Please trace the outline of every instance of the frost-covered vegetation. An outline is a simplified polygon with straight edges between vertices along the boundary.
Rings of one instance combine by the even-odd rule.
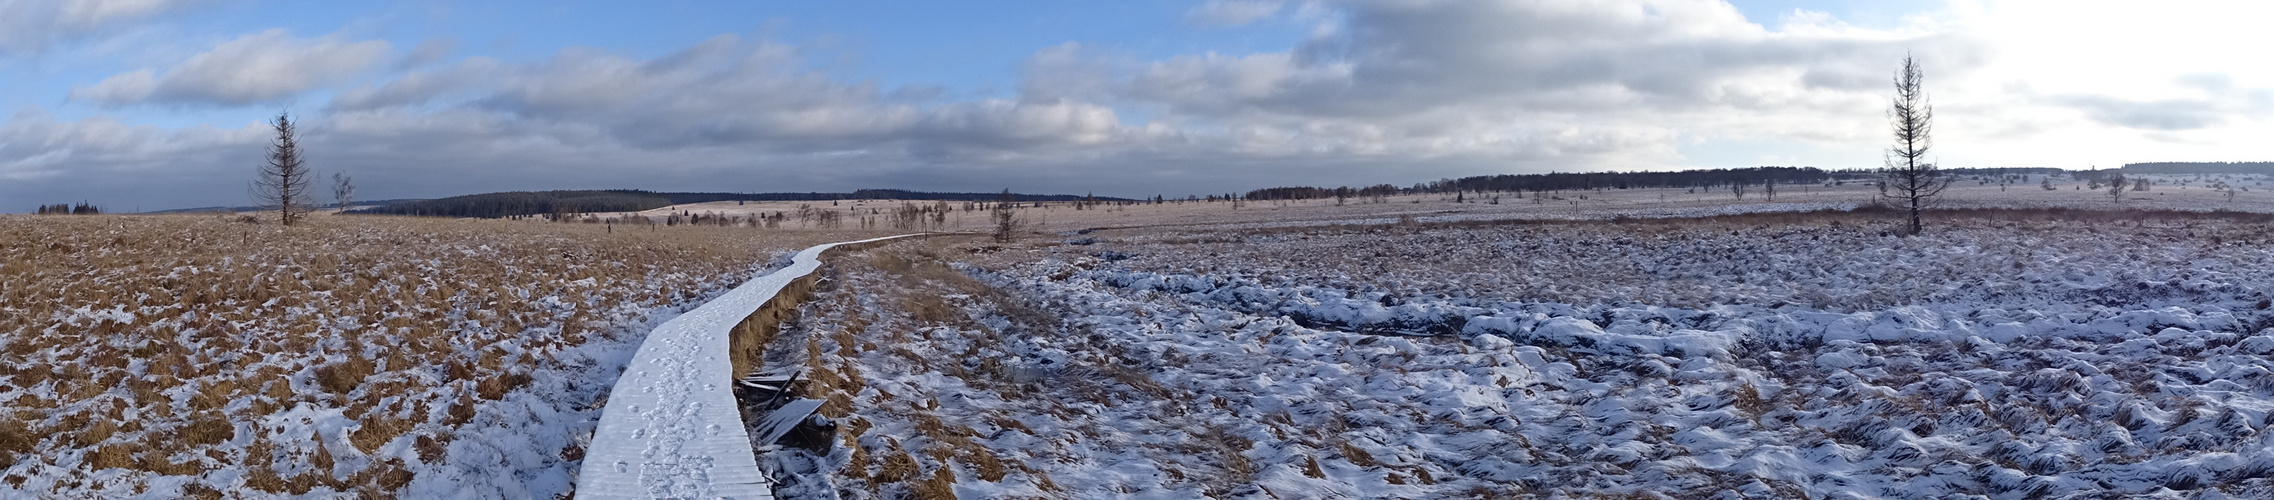
[[[242,224],[206,216],[77,218],[0,217],[0,440],[0,496],[160,498],[329,493],[422,497],[544,497],[569,491],[596,408],[647,327],[753,275],[779,251],[829,236],[712,228],[652,228],[617,232],[601,226],[318,216],[309,227]]]
[[[1617,223],[1452,224],[1092,235],[1016,248],[904,246],[842,271],[768,351],[775,364],[806,364],[813,374],[806,390],[839,425],[827,451],[782,450],[767,455],[791,494],[829,492],[853,498],[956,493],[968,496],[1262,496],[1282,498],[1661,495],[1677,498],[2103,498],[2265,498],[2274,495],[2274,295],[2274,232],[2254,216],[2196,214],[1983,212],[1932,221],[1927,235],[1898,238],[1887,220],[1856,213],[1787,214]]]

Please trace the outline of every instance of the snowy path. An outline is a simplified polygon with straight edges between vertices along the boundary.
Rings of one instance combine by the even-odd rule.
[[[612,390],[579,475],[578,498],[711,498],[772,499],[771,485],[758,468],[731,388],[734,377],[729,361],[729,331],[769,301],[787,285],[819,269],[819,256],[830,248],[914,236],[904,235],[820,245],[798,252],[790,266],[746,283],[714,300],[658,326],[647,337]]]

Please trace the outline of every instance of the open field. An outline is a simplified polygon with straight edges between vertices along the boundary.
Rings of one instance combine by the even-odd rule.
[[[1754,185],[1741,197],[1722,189],[1651,188],[1574,191],[1400,195],[1377,199],[1215,202],[1201,201],[1120,204],[1108,203],[1077,210],[1071,202],[1051,202],[1021,209],[1029,230],[1048,233],[1086,229],[1163,226],[1236,228],[1356,223],[1384,223],[1409,218],[1424,222],[1491,220],[1601,220],[1622,216],[1648,218],[1845,209],[1873,203],[1878,191],[1867,182],[1848,181],[1833,185],[1782,184],[1773,198]],[[2150,175],[2158,183],[2145,192],[2126,191],[2123,202],[2112,201],[2106,192],[2087,189],[2087,182],[2064,175],[2053,175],[2053,190],[2042,189],[2042,174],[2003,186],[1990,181],[1962,180],[1951,187],[1939,208],[2103,208],[2274,213],[2274,182],[2257,175]],[[892,200],[845,200],[837,202],[719,202],[679,205],[642,212],[595,214],[602,218],[662,220],[673,214],[712,214],[736,218],[777,212],[788,217],[782,228],[820,227],[818,219],[803,223],[797,216],[801,209],[841,212],[841,227],[861,228],[863,219],[874,219],[876,228],[889,228],[893,210],[908,206],[930,206],[936,202]],[[954,231],[986,231],[990,227],[983,207],[954,201],[946,221],[935,229]],[[2237,191],[2232,199],[2206,185],[2220,179],[2247,191]]]
[[[1840,212],[1621,222],[1461,223],[1221,230],[1147,229],[991,243],[914,242],[843,260],[838,276],[768,350],[774,365],[808,365],[808,392],[838,424],[832,448],[770,453],[787,495],[1035,497],[1542,498],[1943,498],[1956,493],[1995,498],[2263,498],[2274,494],[2274,267],[2274,231],[2263,216],[1983,210],[1943,215],[1925,236],[1897,237],[1887,214]]]
[[[0,217],[0,349],[10,361],[0,365],[0,492],[0,496],[154,497],[343,492],[368,496],[544,496],[567,491],[602,395],[649,326],[748,278],[785,251],[856,235],[856,231],[772,231],[708,227],[610,228],[598,225],[324,216],[303,227],[245,224],[214,216]]]
[[[1924,498],[1956,491],[2008,498],[2116,493],[2174,498],[2269,494],[2268,413],[2274,413],[2273,231],[2274,190],[2256,188],[2233,199],[2174,179],[2118,203],[2079,189],[1961,185],[1931,222],[1928,235],[1900,238],[1862,186],[1783,187],[1776,201],[1666,190],[1478,194],[1405,196],[1376,200],[1022,207],[1027,229],[1014,244],[950,236],[835,257],[815,297],[766,349],[767,365],[807,367],[802,389],[836,424],[825,450],[766,453],[786,496],[827,492],[852,498],[961,494],[970,497],[1224,496],[1461,498],[1498,494]],[[229,493],[516,497],[569,491],[602,397],[649,328],[813,244],[907,231],[878,220],[909,201],[847,200],[839,224],[661,223],[576,223],[324,216],[308,228],[247,224],[216,216],[0,217],[0,351],[19,362],[0,367],[0,491],[63,496],[209,497]],[[799,204],[722,203],[652,211],[647,218],[795,209]],[[943,223],[908,229],[986,230],[986,212],[954,205]]]

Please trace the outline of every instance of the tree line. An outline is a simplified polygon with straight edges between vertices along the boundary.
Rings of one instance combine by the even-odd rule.
[[[2274,175],[2274,162],[2148,162],[2125,164],[2118,170],[2131,174],[2255,174]]]
[[[515,216],[602,212],[624,212],[648,210],[673,205],[671,198],[654,193],[629,190],[561,190],[559,191],[489,193],[428,200],[409,201],[349,212],[364,214],[489,218]]]
[[[364,214],[489,218],[609,212],[628,212],[650,210],[674,205],[729,201],[809,201],[813,202],[864,199],[885,199],[939,201],[988,201],[997,199],[1000,194],[976,193],[929,192],[882,189],[864,189],[848,193],[733,193],[711,192],[655,192],[639,190],[588,190],[522,191],[477,194],[438,199],[406,201],[350,212]],[[1134,201],[1120,198],[1068,195],[1019,195],[1015,198],[1022,201],[1067,202]]]
[[[99,208],[86,202],[75,205],[66,204],[40,205],[36,211],[36,215],[97,215],[101,213]]]
[[[1593,172],[1565,172],[1476,176],[1422,183],[1404,189],[1385,184],[1361,188],[1279,187],[1248,191],[1243,198],[1252,201],[1293,200],[1335,198],[1372,198],[1403,194],[1477,192],[1534,192],[1656,188],[1718,188],[1726,186],[1785,184],[1811,184],[1875,179],[1880,173],[1869,170],[1827,170],[1811,167],[1765,166],[1733,169],[1699,169],[1679,171]]]

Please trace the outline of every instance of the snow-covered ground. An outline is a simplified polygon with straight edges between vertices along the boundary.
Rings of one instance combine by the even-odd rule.
[[[805,391],[838,426],[828,450],[772,449],[761,458],[787,496],[1442,498],[1656,494],[1677,498],[2274,497],[2269,411],[2274,411],[2274,236],[2263,217],[2187,213],[1990,212],[1932,218],[1926,236],[1896,237],[1882,214],[1845,210],[1852,191],[1797,191],[1749,204],[1624,192],[1519,208],[1421,197],[1349,207],[1304,203],[1146,206],[1027,211],[1048,230],[1135,227],[997,243],[907,243],[843,259],[802,314],[766,351],[769,366],[806,366]],[[133,497],[293,496],[547,497],[572,489],[601,400],[646,331],[759,272],[783,249],[857,238],[851,233],[741,227],[656,227],[356,218],[291,229],[180,217],[0,218],[0,436],[0,496]],[[2179,178],[2121,206],[2267,212],[2262,188],[2226,203]],[[2089,192],[2032,190],[2055,208]]]
[[[1391,222],[1408,219],[1424,222],[1534,220],[1608,220],[1620,218],[1675,218],[1754,213],[1844,210],[1873,203],[1879,195],[1872,182],[1848,180],[1831,184],[1783,184],[1772,197],[1755,185],[1741,196],[1725,188],[1648,188],[1553,191],[1545,193],[1482,192],[1396,195],[1380,199],[1216,202],[1196,201],[1162,203],[1106,204],[1078,210],[1072,202],[1045,202],[1038,208],[1023,204],[1019,216],[1032,229],[1046,233],[1102,228],[1165,226],[1238,229]],[[2274,182],[2261,175],[2151,175],[2149,191],[2127,191],[2119,203],[2081,177],[2033,175],[2001,186],[1988,178],[1961,177],[1936,204],[1946,208],[2046,208],[2129,209],[2274,213]],[[679,205],[632,214],[599,214],[603,217],[643,216],[658,220],[677,214],[747,217],[754,214],[782,214],[793,217],[782,227],[805,227],[809,224],[793,216],[802,210],[838,212],[846,228],[889,218],[893,210],[912,204],[929,207],[934,201],[844,200],[836,202],[719,202]],[[935,231],[988,231],[991,224],[981,205],[951,202],[949,215]],[[2210,187],[2218,183],[2235,188],[2234,196]],[[2049,180],[2053,190],[2040,187]]]
[[[782,449],[766,459],[785,479],[785,496],[828,493],[853,498],[949,492],[967,496],[1308,498],[1652,495],[1676,498],[2274,498],[2274,295],[2274,237],[2261,222],[2214,218],[2034,217],[1947,219],[1921,237],[1892,237],[1884,220],[1832,214],[1817,220],[1748,219],[1096,234],[993,251],[986,247],[906,247],[844,270],[774,347],[822,372],[808,397],[830,397],[840,439],[826,455]]]

